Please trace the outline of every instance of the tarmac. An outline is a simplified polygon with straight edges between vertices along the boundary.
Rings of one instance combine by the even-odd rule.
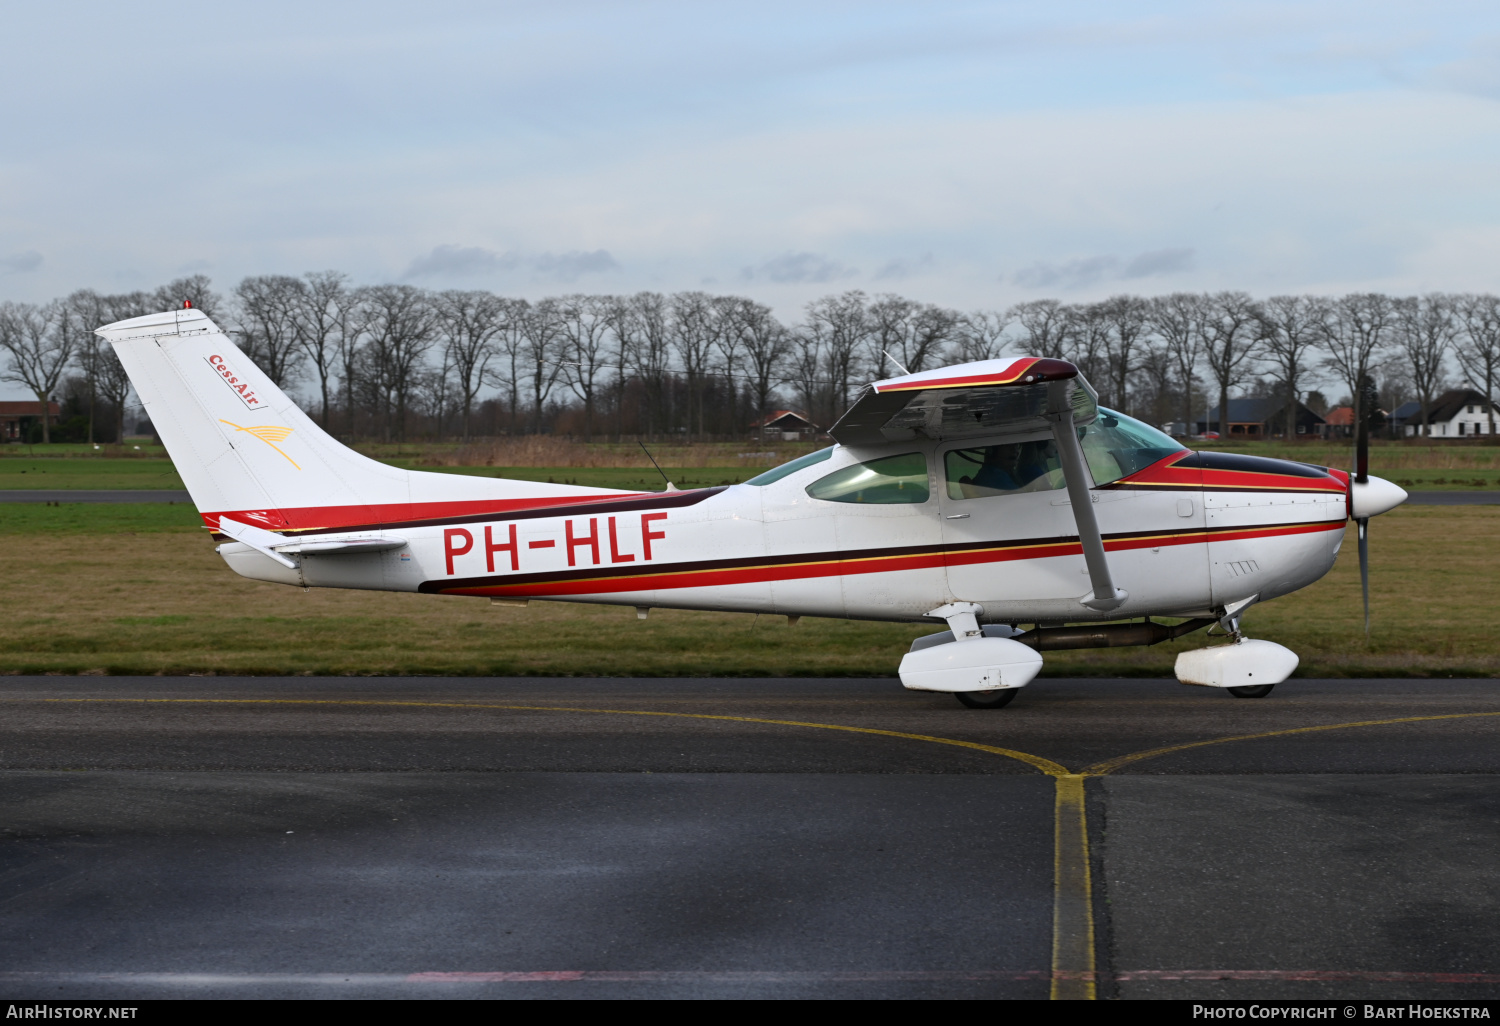
[[[1500,997],[1500,686],[1489,680],[1293,680],[1252,701],[1161,680],[1037,680],[1004,710],[966,710],[950,697],[904,691],[895,680],[10,677],[0,677],[0,991],[6,999],[205,997],[641,998],[770,997],[1482,999]]]

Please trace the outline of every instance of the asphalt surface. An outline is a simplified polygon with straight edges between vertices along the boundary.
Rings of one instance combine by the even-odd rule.
[[[1041,680],[1004,710],[967,711],[950,698],[905,692],[892,680],[749,680],[0,677],[0,997],[332,996],[427,997],[1046,997],[1051,980],[1054,781],[1025,762],[951,741],[1040,755],[1074,771],[1131,753],[1235,736],[1417,717],[1445,718],[1319,730],[1204,745],[1125,763],[1087,782],[1100,997],[1500,998],[1500,686],[1488,680],[1290,681],[1261,701],[1161,681]]]

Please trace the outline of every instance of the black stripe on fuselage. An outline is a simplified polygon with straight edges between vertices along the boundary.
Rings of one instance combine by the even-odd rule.
[[[585,580],[598,580],[634,576],[650,576],[718,570],[888,558],[929,554],[942,554],[989,549],[1013,549],[1079,543],[1077,534],[1039,538],[952,543],[787,554],[780,556],[762,556],[657,564],[583,568],[523,574],[519,573],[423,582],[417,589],[422,592],[439,593],[450,589],[484,587],[498,584],[517,585]],[[1295,521],[1286,523],[1241,527],[1197,527],[1167,531],[1141,531],[1109,533],[1102,536],[1105,542],[1147,538],[1181,538],[1245,530],[1273,530],[1307,525],[1315,521]]]

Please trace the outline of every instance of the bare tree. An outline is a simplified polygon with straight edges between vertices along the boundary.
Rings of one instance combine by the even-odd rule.
[[[814,422],[827,426],[832,424],[837,417],[840,406],[835,400],[831,379],[827,377],[826,346],[824,337],[802,325],[789,331],[788,340],[791,360],[790,371],[791,386],[798,403]]]
[[[531,401],[534,433],[541,433],[544,408],[562,369],[559,359],[564,337],[560,305],[557,300],[548,298],[513,310],[513,315],[517,316],[524,348]]]
[[[126,409],[132,389],[132,384],[112,344],[100,346],[100,357],[95,364],[95,389],[115,411],[115,439],[117,443],[124,443]],[[158,296],[138,291],[131,293],[99,296],[98,321],[101,325],[161,311]]]
[[[234,289],[234,313],[244,350],[278,387],[285,388],[305,350],[300,344],[299,315],[304,304],[305,283],[297,278],[284,275],[247,276]]]
[[[355,369],[363,371],[367,388],[382,408],[382,427],[384,440],[405,440],[406,416],[422,359],[433,343],[434,311],[425,291],[408,285],[382,285],[359,290],[359,334],[364,340]]]
[[[713,299],[716,326],[715,345],[718,357],[717,370],[722,377],[727,401],[719,411],[718,424],[721,430],[727,427],[730,432],[736,432],[743,426],[740,414],[741,395],[738,370],[740,353],[743,342],[739,321],[740,306],[747,300],[733,296],[718,296]]]
[[[616,300],[608,296],[570,295],[561,300],[561,328],[565,343],[562,379],[584,405],[585,441],[592,441],[597,399],[610,365],[608,344],[611,337],[611,316]]]
[[[1139,414],[1149,407],[1148,419],[1158,424],[1170,421],[1174,415],[1175,404],[1174,388],[1178,375],[1173,353],[1165,342],[1148,336],[1148,341],[1142,348],[1137,365],[1137,382],[1144,382],[1146,397],[1142,398],[1140,385],[1137,386],[1135,407]]]
[[[1443,367],[1460,329],[1451,298],[1441,293],[1432,293],[1422,297],[1408,297],[1395,300],[1395,334],[1411,377],[1411,382],[1417,394],[1421,413],[1419,434],[1431,435],[1429,411],[1443,373]]]
[[[1191,435],[1195,422],[1193,403],[1193,387],[1199,362],[1202,358],[1208,340],[1209,301],[1206,295],[1180,292],[1151,299],[1150,318],[1153,333],[1161,339],[1174,364],[1181,388],[1182,413],[1185,430]]]
[[[1007,312],[1007,317],[1018,323],[1022,333],[1017,343],[1027,355],[1058,359],[1064,359],[1071,333],[1070,322],[1070,309],[1056,300],[1045,299],[1019,303]]]
[[[1296,440],[1296,414],[1300,394],[1299,383],[1304,373],[1310,369],[1310,358],[1322,337],[1322,325],[1327,321],[1323,301],[1315,297],[1283,295],[1269,298],[1260,306],[1261,332],[1265,348],[1286,395],[1286,441]]]
[[[94,330],[108,322],[101,297],[92,290],[83,289],[70,294],[61,304],[60,331],[69,336],[88,396],[88,418],[87,441],[91,444],[95,442],[97,433],[96,420],[99,392],[100,361],[104,359],[107,348],[113,356],[112,347],[94,334]]]
[[[500,325],[493,342],[494,356],[482,378],[484,383],[500,389],[505,398],[507,421],[506,432],[515,432],[519,421],[519,398],[527,352],[526,341],[525,320],[531,306],[525,299],[500,299]]]
[[[1004,350],[1006,341],[1005,334],[1011,322],[1011,313],[989,310],[975,310],[961,317],[956,327],[956,356],[962,362],[982,361],[998,358]]]
[[[1494,384],[1500,364],[1500,297],[1488,294],[1470,294],[1459,297],[1456,305],[1463,329],[1456,339],[1455,350],[1461,365],[1471,384],[1482,382],[1486,400],[1485,407],[1488,412],[1488,431],[1492,436],[1496,431],[1494,404]]]
[[[639,383],[643,408],[638,422],[647,434],[653,434],[659,425],[664,425],[668,402],[667,383],[671,352],[669,327],[670,305],[666,297],[658,293],[640,292],[615,305],[611,313],[611,330],[615,337],[622,381],[628,373],[634,375]]]
[[[782,379],[784,364],[792,349],[792,342],[789,331],[775,319],[770,308],[747,299],[737,299],[727,314],[727,333],[732,332],[739,340],[746,357],[747,375],[756,418],[763,418],[768,414],[771,394]]]
[[[903,372],[916,373],[926,369],[958,336],[959,314],[932,304],[919,304],[892,294],[885,294],[875,298],[868,308],[870,357],[874,378],[894,376],[886,370],[888,359],[898,361]]]
[[[709,363],[715,351],[719,329],[718,313],[712,298],[703,292],[685,292],[674,295],[670,301],[669,338],[685,376],[688,390],[688,435],[690,440],[702,434],[704,425],[703,392]],[[695,429],[693,418],[695,408],[697,416]]]
[[[451,368],[460,409],[462,439],[466,442],[470,439],[470,423],[473,404],[484,383],[488,364],[495,354],[495,339],[506,324],[507,308],[501,299],[486,291],[448,290],[434,297],[436,326],[441,339],[445,368]]]
[[[871,321],[865,302],[866,296],[861,290],[850,290],[840,295],[824,297],[807,304],[804,332],[812,341],[812,346],[803,349],[821,354],[822,378],[826,380],[827,405],[824,414],[830,423],[843,412],[851,397],[851,384],[855,371],[855,358],[873,331]],[[798,370],[801,375],[805,369],[799,366]]]
[[[1349,386],[1352,399],[1355,425],[1363,424],[1372,411],[1364,408],[1365,383],[1374,365],[1384,354],[1390,342],[1395,320],[1395,307],[1390,297],[1375,293],[1358,293],[1344,296],[1327,305],[1322,330],[1324,342],[1330,352],[1325,363],[1339,374]]]
[[[1069,360],[1081,369],[1091,381],[1104,383],[1107,391],[1110,379],[1106,366],[1112,324],[1107,316],[1106,303],[1095,303],[1066,307],[1067,317],[1066,353]]]
[[[0,375],[1,380],[23,385],[34,393],[40,405],[44,444],[50,444],[50,402],[60,380],[75,355],[76,335],[61,329],[65,311],[63,302],[55,300],[45,305],[7,303],[0,307],[0,345],[9,355],[9,368]]]
[[[293,310],[293,322],[296,341],[302,352],[312,364],[317,377],[321,404],[321,426],[329,430],[330,382],[345,341],[351,336],[353,306],[345,275],[335,271],[307,273]]]
[[[1206,343],[1204,349],[1206,362],[1218,388],[1219,433],[1222,439],[1229,437],[1228,396],[1230,388],[1239,383],[1256,353],[1261,336],[1259,308],[1247,293],[1227,291],[1214,294],[1209,300]]]
[[[198,274],[174,280],[151,294],[145,313],[181,309],[185,301],[216,321],[222,309],[222,297],[211,289],[211,281],[206,275]]]
[[[1105,350],[1107,355],[1110,404],[1121,412],[1130,413],[1128,389],[1129,379],[1137,368],[1137,361],[1144,337],[1149,331],[1150,304],[1145,300],[1131,295],[1116,295],[1099,305],[1099,312],[1106,329]]]

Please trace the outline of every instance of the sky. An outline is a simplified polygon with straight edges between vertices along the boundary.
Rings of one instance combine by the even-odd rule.
[[[83,287],[122,292],[204,272],[224,291],[244,275],[342,269],[357,283],[399,282],[524,296],[685,289],[751,295],[791,320],[810,298],[849,288],[895,293],[968,311],[1047,296],[1080,302],[1122,292],[1241,289],[1254,293],[1500,289],[1500,4],[1347,2],[813,2],[331,2],[39,4],[0,0],[6,42],[0,88],[0,299],[40,301]]]

